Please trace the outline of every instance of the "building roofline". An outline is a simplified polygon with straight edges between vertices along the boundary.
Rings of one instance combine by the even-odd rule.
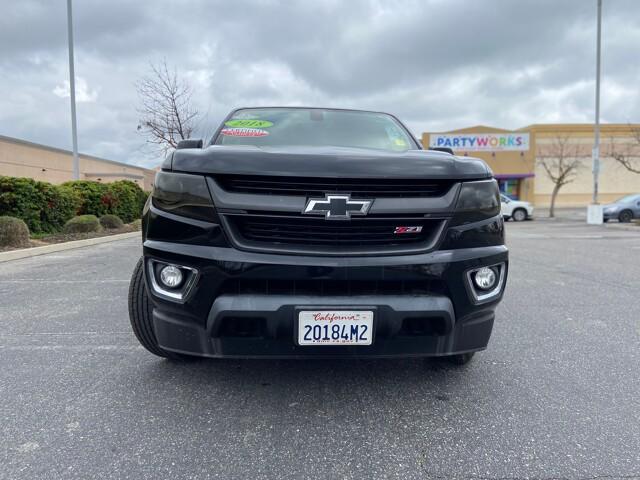
[[[122,177],[138,179],[144,179],[144,174],[139,174],[124,172],[85,172],[83,175],[93,177],[103,177],[107,178],[118,177]]]
[[[479,130],[484,131],[480,133],[510,133],[519,130],[512,130],[496,127],[486,125],[482,125],[478,124],[473,126],[450,130],[442,131],[426,132],[422,132],[429,134],[449,134],[462,133],[473,132]]]
[[[541,124],[532,124],[518,129],[518,131],[524,131],[528,130],[536,132],[549,131],[575,131],[592,132],[594,128],[594,123],[559,123],[557,124],[547,123]],[[601,131],[607,131],[628,132],[634,129],[640,129],[640,124],[636,123],[601,123],[600,126]]]
[[[42,149],[56,153],[60,153],[68,155],[73,155],[73,153],[69,150],[42,144],[12,137],[5,136],[0,134],[0,141],[4,141],[16,144]],[[134,168],[155,173],[152,169],[136,165],[116,161],[81,153],[79,151],[79,157],[87,159],[95,160],[125,167]]]
[[[594,123],[541,123],[537,124],[532,124],[512,130],[485,125],[476,125],[453,130],[441,131],[424,131],[423,134],[442,134],[473,133],[481,131],[477,133],[498,133],[502,132],[506,133],[521,132],[543,132],[550,131],[555,132],[559,131],[592,132],[594,128]],[[608,132],[616,132],[627,133],[633,130],[640,130],[640,123],[600,123],[601,131]]]

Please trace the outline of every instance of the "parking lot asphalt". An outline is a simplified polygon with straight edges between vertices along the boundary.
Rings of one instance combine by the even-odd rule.
[[[510,279],[488,349],[463,368],[423,360],[277,361],[206,360],[183,364],[158,359],[139,347],[129,327],[126,300],[129,277],[141,250],[136,238],[0,264],[0,479],[131,479],[202,478],[239,479],[402,478],[545,479],[640,478],[640,232],[575,223],[533,222],[506,225],[511,255]]]

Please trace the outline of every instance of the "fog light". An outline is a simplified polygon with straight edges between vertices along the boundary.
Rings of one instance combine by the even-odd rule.
[[[183,275],[180,269],[171,265],[163,267],[160,271],[160,279],[163,284],[167,287],[172,288],[176,288],[182,283],[183,279]]]
[[[495,286],[497,277],[495,272],[492,268],[486,267],[480,268],[482,269],[477,270],[474,276],[474,282],[479,289],[484,290],[489,290]]]

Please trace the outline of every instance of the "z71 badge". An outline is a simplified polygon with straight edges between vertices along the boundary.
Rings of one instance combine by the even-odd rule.
[[[421,232],[423,227],[421,226],[397,226],[396,228],[395,226],[394,234],[420,233]]]

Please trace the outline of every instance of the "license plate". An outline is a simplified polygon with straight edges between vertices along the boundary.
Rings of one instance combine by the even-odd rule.
[[[298,345],[371,345],[373,336],[373,311],[329,310],[307,310],[298,312]]]

